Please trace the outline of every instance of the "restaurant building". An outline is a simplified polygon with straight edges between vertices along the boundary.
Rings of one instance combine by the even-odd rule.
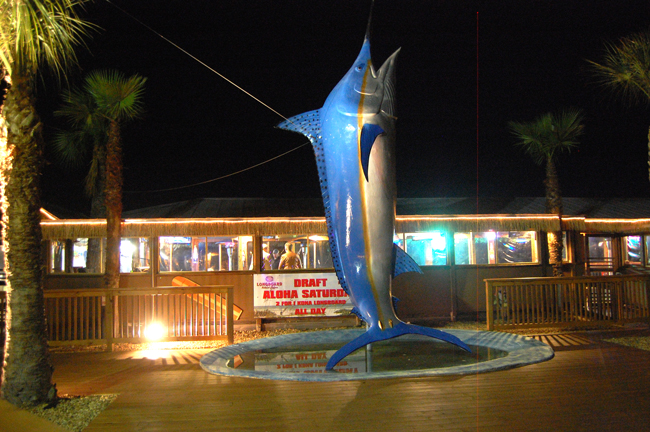
[[[650,264],[650,199],[614,199],[564,198],[564,216],[546,215],[544,198],[428,198],[424,199],[398,199],[395,244],[404,249],[422,268],[424,274],[402,274],[393,281],[393,294],[398,298],[397,313],[405,321],[480,315],[486,312],[485,279],[553,276],[548,251],[547,233],[562,230],[565,247],[563,254],[565,276],[602,275],[633,271],[643,272]],[[178,285],[179,281],[204,285],[234,285],[234,303],[241,313],[235,325],[283,321],[353,319],[349,312],[352,306],[338,283],[333,269],[322,202],[316,199],[194,199],[193,200],[123,212],[120,286],[127,288],[151,288]],[[45,279],[45,289],[78,289],[102,287],[106,228],[105,220],[79,219],[59,219],[46,212],[42,223],[47,273]],[[280,258],[289,249],[299,256],[297,268],[277,268],[273,252]]]

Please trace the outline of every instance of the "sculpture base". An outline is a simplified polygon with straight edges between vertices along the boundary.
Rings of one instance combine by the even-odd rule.
[[[356,351],[338,364],[334,371],[325,371],[325,367],[330,356],[339,348],[363,333],[363,329],[309,332],[285,335],[251,341],[218,349],[206,354],[201,360],[201,365],[207,372],[222,375],[265,379],[303,381],[337,381],[385,378],[475,374],[518,367],[548,360],[554,357],[553,349],[542,342],[522,336],[505,333],[464,330],[444,330],[459,338],[471,348],[472,352],[468,353],[459,348],[444,342],[418,335],[407,335],[370,345]]]

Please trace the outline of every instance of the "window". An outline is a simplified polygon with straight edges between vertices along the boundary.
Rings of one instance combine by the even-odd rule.
[[[333,268],[332,258],[329,243],[329,238],[325,235],[317,234],[313,235],[302,236],[290,235],[266,236],[262,237],[262,271],[275,270],[323,269],[328,269]]]
[[[398,246],[402,247],[402,244],[406,245],[405,251],[411,256],[418,265],[423,266],[435,266],[447,264],[447,243],[445,233],[441,231],[431,231],[433,232],[415,233],[404,233],[404,243],[398,237]]]
[[[55,273],[61,272],[84,273],[104,273],[106,238],[75,238],[77,239],[57,240],[50,242],[50,254],[49,271]],[[150,251],[148,238],[122,238],[120,248],[120,272],[125,273],[150,271]]]
[[[151,258],[148,238],[122,238],[120,246],[120,273],[143,272],[148,272],[150,269],[150,260]]]
[[[252,258],[253,245],[252,236],[189,237],[176,236],[172,237],[159,237],[159,264],[161,272],[202,271],[230,271],[247,270],[252,268]]]
[[[454,233],[454,258],[457,265],[477,264],[481,265],[538,263],[537,232],[531,231],[493,232],[493,231],[477,233]]]
[[[613,258],[612,237],[588,236],[588,261],[591,275],[610,275],[613,271]]]
[[[66,260],[65,241],[60,240],[56,240],[51,242],[50,249],[50,259],[49,268],[51,272],[55,273],[66,272]]]
[[[625,264],[638,265],[642,265],[644,260],[643,259],[643,243],[642,236],[628,236],[623,238],[623,245],[624,251],[623,255]]]
[[[537,262],[537,248],[533,248],[533,244],[536,244],[536,238],[537,232],[500,232],[497,234],[498,250],[498,263],[528,263]]]

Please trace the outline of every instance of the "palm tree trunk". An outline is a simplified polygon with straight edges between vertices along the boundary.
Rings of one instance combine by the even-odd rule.
[[[120,128],[117,121],[111,121],[108,140],[106,147],[106,204],[107,226],[107,243],[105,277],[106,288],[115,289],[119,288],[120,266],[119,258],[121,234],[122,194],[122,185],[123,181],[122,170],[122,154],[120,132]]]
[[[8,328],[2,382],[2,396],[11,403],[18,406],[31,406],[56,399],[56,387],[51,383],[53,367],[50,360],[47,342],[43,292],[43,276],[41,250],[42,234],[40,224],[40,177],[43,161],[42,125],[34,107],[35,101],[29,79],[15,75],[3,110],[8,129],[8,149],[11,160],[3,173],[7,206],[7,213],[3,214],[7,252],[6,258],[8,271],[8,299],[7,316]]]
[[[650,129],[649,127],[648,138],[648,162],[649,168],[648,166],[649,174],[649,180],[650,178]]]
[[[105,192],[106,174],[106,160],[105,147],[100,145],[95,145],[93,151],[93,161],[97,160],[98,166],[98,174],[95,181],[96,183],[92,192],[91,203],[91,210],[90,214],[91,218],[99,219],[107,217],[106,212]],[[86,266],[87,270],[92,273],[101,273],[101,248],[102,238],[88,238],[88,250]]]
[[[546,166],[546,177],[545,181],[546,197],[546,212],[550,214],[557,214],[560,220],[560,226],[563,212],[563,206],[557,171],[554,163],[551,157],[548,156]],[[563,249],[562,230],[554,232],[551,232],[549,244],[549,258],[553,271],[553,276],[558,277],[563,277],[562,254]]]

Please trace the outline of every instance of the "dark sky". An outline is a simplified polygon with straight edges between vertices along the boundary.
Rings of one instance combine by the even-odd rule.
[[[647,106],[628,106],[596,84],[585,59],[601,60],[605,43],[650,27],[650,4],[645,0],[590,1],[582,0],[515,0],[469,1],[457,0],[377,0],[373,15],[372,51],[376,68],[397,48],[402,47],[397,66],[397,180],[399,197],[506,196],[543,196],[544,171],[513,145],[507,121],[529,121],[544,113],[570,107],[584,109],[586,130],[579,151],[559,159],[560,182],[565,196],[606,197],[647,196],[650,191],[647,170],[647,140],[650,111]],[[147,77],[144,118],[124,127],[125,210],[199,197],[319,197],[318,178],[310,145],[253,170],[226,179],[176,191],[132,193],[185,186],[213,179],[260,163],[301,145],[306,138],[273,128],[283,119],[107,2],[98,0],[87,9],[87,18],[105,29],[89,42],[90,53],[80,53],[82,69],[69,77],[73,84],[94,68],[110,68]],[[167,0],[163,2],[110,0],[286,117],[322,107],[327,95],[352,64],[363,42],[370,0],[286,1],[219,1]],[[85,212],[89,206],[80,189],[85,170],[61,169],[48,149],[43,202]],[[63,125],[49,114],[59,102],[56,88],[50,87],[39,94],[48,137]]]

